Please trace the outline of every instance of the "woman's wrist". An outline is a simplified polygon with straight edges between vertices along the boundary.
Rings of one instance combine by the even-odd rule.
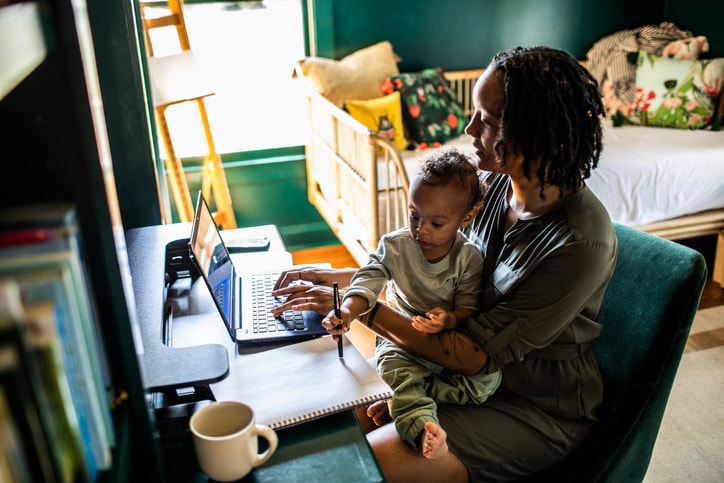
[[[450,310],[447,314],[448,316],[446,325],[445,329],[448,330],[454,330],[457,326],[457,318],[455,313],[451,311]]]
[[[380,306],[380,302],[375,302],[371,309],[364,313],[365,314],[360,315],[359,320],[365,325],[369,328],[373,325],[375,317]]]

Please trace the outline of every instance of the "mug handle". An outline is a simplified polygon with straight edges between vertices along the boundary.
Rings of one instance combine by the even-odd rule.
[[[257,467],[267,461],[274,453],[278,445],[278,437],[275,431],[268,426],[257,424],[255,426],[255,431],[257,435],[267,440],[269,447],[262,453],[257,455],[253,464],[253,467]]]

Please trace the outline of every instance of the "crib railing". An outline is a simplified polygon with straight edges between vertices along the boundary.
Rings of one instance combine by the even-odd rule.
[[[335,234],[360,265],[367,262],[369,254],[376,249],[380,235],[406,225],[407,221],[407,197],[409,189],[409,180],[400,151],[388,139],[381,137],[312,89],[307,85],[307,98],[309,109],[310,136],[306,149],[306,157],[308,197]],[[472,114],[472,92],[474,84],[482,69],[446,72],[445,74],[460,103],[464,106],[467,115]]]

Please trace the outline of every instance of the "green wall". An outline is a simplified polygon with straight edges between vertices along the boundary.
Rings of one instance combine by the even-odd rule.
[[[696,35],[708,35],[713,55],[724,55],[724,32],[720,24],[724,16],[724,2],[720,0],[691,1],[675,0],[613,0],[593,2],[574,0],[459,0],[445,4],[432,0],[398,0],[394,2],[379,0],[335,0],[332,5],[333,31],[324,34],[334,39],[334,56],[341,57],[355,50],[383,39],[390,40],[401,59],[400,69],[413,70],[434,65],[450,70],[479,67],[486,64],[496,52],[519,45],[545,44],[565,50],[582,59],[595,41],[609,33],[672,20],[681,28],[690,30]]]
[[[679,0],[667,0],[664,19],[675,23],[682,28],[689,30],[695,35],[707,35],[710,46],[709,57],[724,57],[724,0],[693,0],[689,1]]]

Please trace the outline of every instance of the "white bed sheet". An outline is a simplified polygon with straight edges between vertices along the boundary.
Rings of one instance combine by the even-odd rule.
[[[604,123],[604,147],[598,167],[587,181],[588,186],[598,197],[607,209],[613,221],[632,226],[639,226],[708,210],[724,208],[724,131],[684,130],[679,129],[633,126],[613,127],[607,119]],[[412,179],[421,159],[425,157],[426,151],[404,151],[403,157],[408,176]],[[447,143],[471,154],[473,150],[469,137],[462,136]]]
[[[604,122],[604,147],[598,167],[587,181],[588,186],[599,198],[607,209],[613,221],[632,226],[638,226],[713,209],[724,208],[724,131],[687,130],[636,126],[612,127],[609,122]]]

